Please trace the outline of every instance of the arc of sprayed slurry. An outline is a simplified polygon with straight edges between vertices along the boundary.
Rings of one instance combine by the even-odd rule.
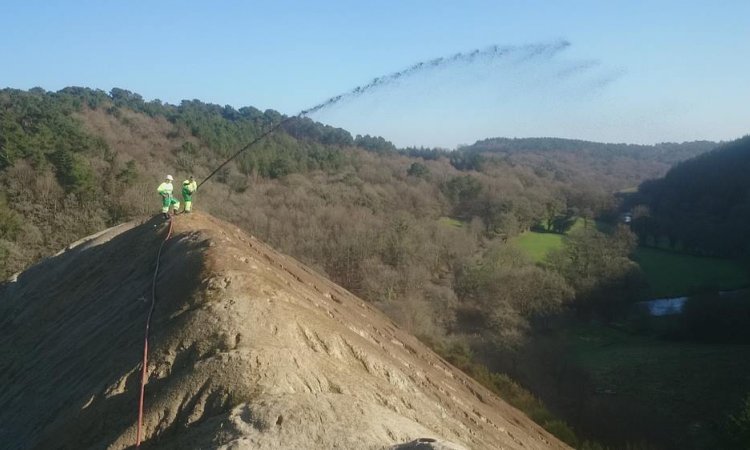
[[[446,67],[457,64],[470,64],[481,58],[493,60],[503,58],[515,54],[521,55],[515,62],[520,63],[543,56],[550,57],[570,46],[570,42],[563,39],[551,43],[531,44],[516,46],[504,46],[494,45],[483,49],[476,49],[469,52],[459,52],[447,57],[440,57],[416,63],[403,70],[375,78],[365,85],[358,86],[348,91],[330,98],[319,104],[301,111],[294,116],[290,116],[280,121],[247,144],[216,168],[198,184],[199,188],[222,168],[241,154],[291,120],[318,112],[335,104],[347,98],[357,97],[401,79],[423,71]]]
[[[627,71],[623,68],[618,68],[596,78],[589,83],[589,87],[592,89],[601,89],[605,87],[619,79],[626,74]]]
[[[550,57],[572,45],[566,39],[551,43],[543,44],[530,44],[519,46],[504,46],[494,45],[482,50],[478,49],[468,52],[460,52],[447,57],[441,57],[416,63],[403,70],[375,78],[367,84],[356,87],[347,92],[335,96],[315,106],[300,112],[297,116],[305,116],[319,111],[333,105],[346,98],[356,97],[400,79],[407,77],[422,71],[458,64],[470,64],[481,58],[491,59],[500,59],[517,53],[521,57],[515,62],[524,62],[542,56]]]
[[[585,60],[575,63],[571,64],[561,69],[556,72],[555,76],[559,78],[566,78],[581,72],[583,72],[596,67],[601,66],[601,62],[598,60]]]

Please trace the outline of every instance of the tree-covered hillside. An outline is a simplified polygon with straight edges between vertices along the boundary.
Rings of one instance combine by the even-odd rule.
[[[600,143],[580,140],[553,138],[490,138],[460,149],[467,161],[482,161],[488,159],[500,159],[512,164],[532,165],[536,167],[543,167],[555,173],[557,177],[564,179],[575,179],[583,175],[591,188],[604,186],[610,191],[636,187],[641,181],[662,176],[675,163],[695,156],[713,149],[718,144],[707,141],[701,141],[678,143],[664,143],[649,145]]]
[[[408,156],[409,151],[398,152],[383,137],[359,136],[306,119],[295,118],[226,167],[199,191],[196,206],[248,229],[284,251],[312,264],[337,282],[381,306],[423,334],[439,334],[471,322],[472,331],[517,337],[536,317],[556,310],[580,280],[569,277],[577,271],[562,259],[563,268],[537,267],[512,247],[509,238],[539,225],[560,232],[576,217],[610,217],[614,209],[610,189],[585,162],[592,157],[572,152],[581,164],[569,166],[566,177],[544,153],[529,153],[549,164],[492,159],[480,165],[466,164],[464,152]],[[84,236],[128,219],[158,212],[157,184],[169,172],[179,180],[193,173],[199,180],[239,148],[285,118],[275,111],[213,105],[190,99],[174,106],[157,100],[146,102],[140,95],[117,88],[108,93],[84,88],[67,88],[58,92],[1,90],[2,131],[0,149],[3,194],[0,200],[0,253],[4,277]],[[505,279],[509,285],[528,276],[549,280],[545,295],[520,287],[514,297],[487,297],[483,292],[492,279]],[[507,312],[502,322],[476,311],[500,308]],[[609,238],[592,235],[580,241],[606,246]],[[582,293],[578,298],[582,305],[588,300]],[[594,292],[596,286],[587,285],[587,292]]]
[[[747,232],[750,221],[750,135],[740,139],[727,143],[712,151],[678,164],[661,179],[644,182],[630,201],[633,206],[634,220],[633,227],[643,241],[650,240],[654,243],[663,242],[669,247],[680,248],[697,254],[736,257],[750,255],[750,236]]]
[[[550,157],[548,150],[524,150],[525,160],[491,157],[470,149],[454,152],[405,150],[399,153],[383,137],[359,136],[304,118],[294,118],[218,173],[198,194],[197,205],[250,230],[285,251],[305,260],[354,292],[394,310],[428,308],[430,314],[418,313],[424,329],[449,330],[456,316],[495,305],[480,304],[476,286],[467,288],[466,279],[479,284],[478,276],[499,276],[495,257],[523,268],[534,264],[502,247],[514,236],[538,225],[561,233],[574,217],[594,218],[613,215],[612,181],[638,176],[622,165],[607,169],[616,174],[608,178],[593,169],[603,157],[586,142],[578,153],[570,149],[577,141],[564,141],[571,160]],[[156,212],[159,202],[154,190],[166,172],[181,178],[193,173],[199,180],[239,148],[285,118],[279,112],[248,107],[238,109],[190,100],[173,106],[157,100],[146,102],[139,94],[116,88],[109,92],[73,87],[56,92],[0,90],[0,165],[3,194],[0,200],[0,252],[4,277],[83,236],[128,219]],[[523,327],[540,309],[524,305],[530,316],[519,313],[517,321],[501,325],[480,320],[479,328],[507,333],[502,327]],[[639,163],[659,171],[665,154],[684,146],[664,147],[657,158],[639,157]],[[570,267],[549,272],[555,276],[576,271]],[[594,236],[586,242],[606,242]],[[556,290],[564,299],[566,287]]]
[[[707,151],[715,147],[716,143],[709,141],[699,141],[680,143],[663,143],[651,145],[615,143],[602,143],[572,139],[550,138],[493,138],[478,141],[472,145],[463,148],[468,151],[512,154],[517,153],[551,153],[560,152],[581,154],[601,158],[610,158],[614,156],[629,157],[636,159],[657,161],[672,164]]]

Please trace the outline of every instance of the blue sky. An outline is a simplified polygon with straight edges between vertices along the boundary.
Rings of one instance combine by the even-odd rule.
[[[70,85],[109,89],[116,86],[171,103],[194,98],[213,103],[276,109],[290,115],[371,80],[421,61],[493,45],[516,46],[510,57],[422,72],[315,114],[311,118],[358,133],[380,134],[398,144],[452,147],[488,137],[555,136],[613,142],[645,143],[701,139],[728,140],[750,133],[750,2],[746,1],[439,1],[276,1],[272,2],[228,1],[196,2],[184,1],[2,1],[0,19],[0,87],[60,89]],[[530,44],[551,45],[565,39],[571,46],[551,55],[524,59],[518,49]]]

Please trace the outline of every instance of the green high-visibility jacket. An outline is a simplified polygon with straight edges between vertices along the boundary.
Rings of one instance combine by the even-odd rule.
[[[192,201],[192,194],[196,191],[197,187],[197,183],[195,181],[191,182],[188,180],[184,180],[182,187],[182,196],[185,201]]]
[[[156,189],[160,195],[166,195],[171,196],[173,191],[173,186],[171,182],[166,182],[166,181],[159,185],[160,186]]]

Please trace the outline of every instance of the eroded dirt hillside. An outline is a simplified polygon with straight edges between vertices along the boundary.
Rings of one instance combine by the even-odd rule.
[[[291,258],[286,257],[233,226],[206,215],[176,216],[173,237],[165,244],[157,286],[157,303],[152,324],[145,415],[145,448],[343,448],[383,448],[421,438],[437,438],[453,448],[501,449],[567,448],[532,421],[450,365],[366,303]],[[86,239],[27,270],[0,288],[0,406],[0,440],[5,448],[129,448],[135,444],[143,330],[151,294],[151,283],[158,246],[166,232],[166,224],[155,219],[125,224]]]

